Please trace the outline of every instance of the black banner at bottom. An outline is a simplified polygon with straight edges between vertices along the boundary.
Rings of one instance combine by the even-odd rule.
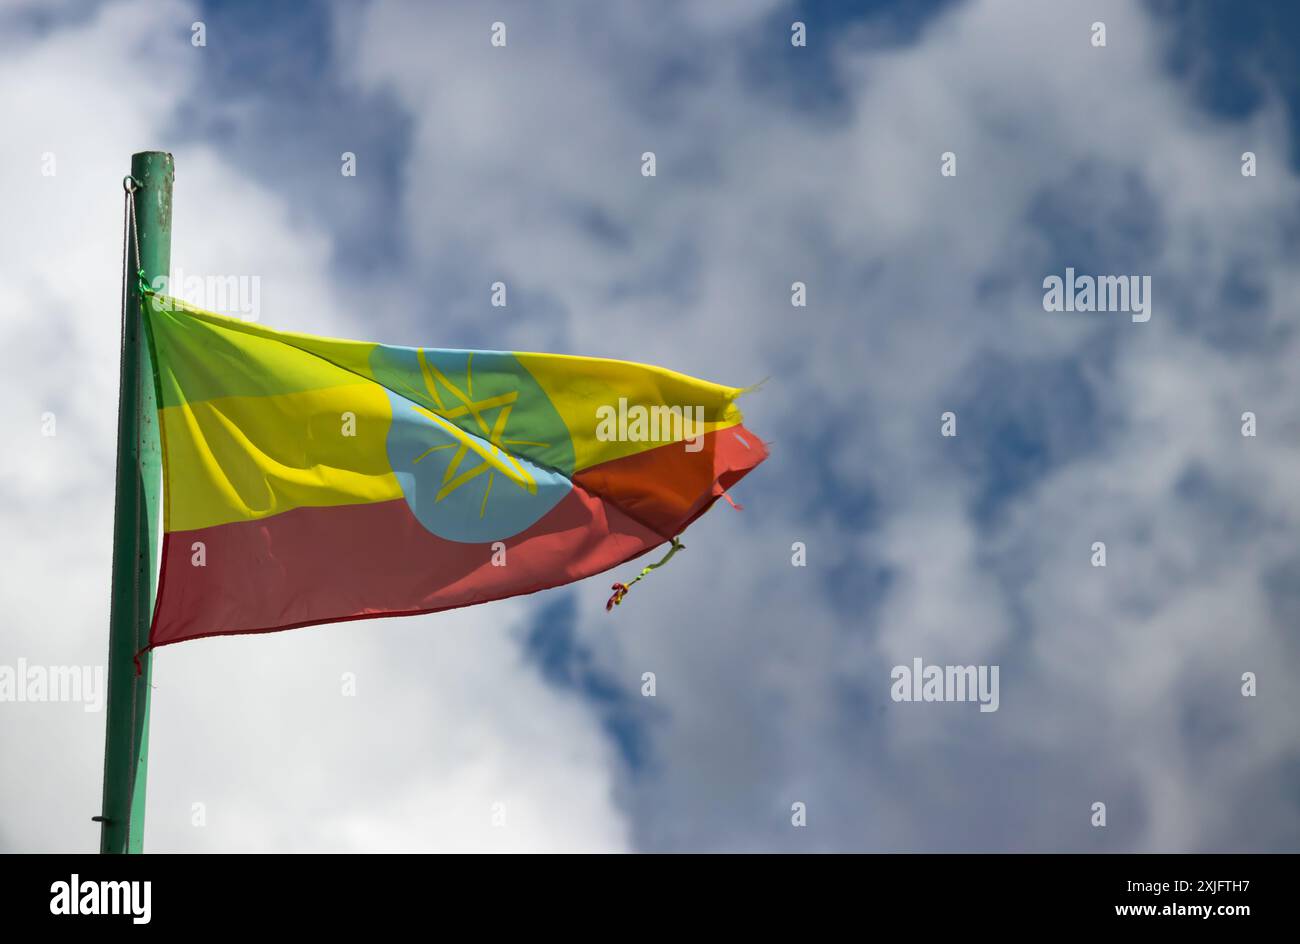
[[[574,930],[588,919],[607,921],[621,910],[636,927],[722,925],[731,934],[753,920],[766,931],[822,925],[829,920],[880,928],[921,919],[927,928],[1033,928],[1056,925],[1186,929],[1194,925],[1224,932],[1278,922],[1287,912],[1294,858],[1270,855],[1096,856],[1092,855],[648,856],[604,863],[597,872],[584,856],[539,866],[535,860],[487,860],[483,857],[369,856],[8,856],[0,908],[7,929],[38,924],[71,931],[199,930],[205,933],[291,926],[297,934],[318,928],[335,934],[346,927],[404,929],[438,915],[453,921],[489,919],[495,930],[510,919],[540,921]]]

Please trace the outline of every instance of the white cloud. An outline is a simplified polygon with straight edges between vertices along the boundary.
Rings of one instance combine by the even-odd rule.
[[[578,585],[579,637],[603,670],[634,693],[644,670],[657,672],[658,697],[634,700],[652,749],[646,767],[630,777],[579,696],[543,686],[511,640],[537,605],[522,599],[446,616],[184,645],[158,653],[150,822],[157,848],[527,848],[1220,849],[1294,845],[1298,820],[1276,777],[1294,760],[1295,653],[1264,578],[1295,555],[1297,414],[1292,268],[1284,234],[1297,203],[1283,110],[1274,102],[1242,122],[1210,119],[1162,69],[1165,31],[1132,4],[963,3],[931,23],[914,47],[882,48],[876,28],[811,29],[846,91],[842,112],[809,114],[753,87],[742,64],[768,8],[666,7],[656,15],[595,3],[558,17],[527,5],[508,10],[509,48],[487,44],[493,12],[387,1],[338,9],[339,70],[358,88],[391,92],[412,118],[398,221],[409,269],[384,295],[408,342],[481,332],[499,347],[638,357],[725,382],[771,381],[744,403],[752,429],[775,441],[772,458],[739,492],[757,497],[741,516],[719,507],[686,535],[687,550],[606,617],[604,577]],[[57,191],[37,175],[38,155],[8,150],[0,167],[34,233],[0,236],[4,296],[5,347],[21,359],[0,382],[17,418],[60,405],[60,438],[9,455],[5,530],[35,536],[0,574],[0,600],[10,612],[39,613],[5,635],[31,656],[82,662],[102,655],[115,368],[117,249],[103,234],[115,233],[124,156],[158,131],[197,78],[183,43],[166,93],[148,82],[135,51],[186,9],[114,6],[94,22],[42,40],[0,66],[0,88],[61,75],[34,98],[0,104],[0,119],[61,153]],[[177,264],[262,274],[265,318],[282,327],[371,336],[355,319],[362,288],[330,278],[331,245],[263,185],[230,170],[217,143],[178,154]],[[21,848],[92,843],[102,719],[0,710],[0,738],[38,774],[0,787],[5,809],[40,800],[50,822],[4,820],[3,842]],[[1150,324],[1042,312],[1038,284],[1061,264],[1061,229],[1130,271],[1153,274],[1156,307]],[[916,654],[931,662],[1002,662],[1001,709],[990,715],[888,701],[889,667]],[[975,514],[988,454],[1006,450],[1001,419],[1050,424],[1063,449],[990,519]],[[1099,416],[1097,433],[1052,389],[1024,379],[1033,364],[1075,367]],[[1251,319],[1229,282],[1247,261],[1267,294]],[[1023,418],[1014,396],[974,421],[973,389],[1035,397]],[[483,316],[488,282],[509,281],[513,307]],[[1087,810],[1099,798],[1109,804],[1112,828],[1089,830]],[[960,409],[958,441],[938,437],[943,409]],[[1261,177],[1239,177],[1241,151],[1261,154]],[[789,828],[791,801],[809,803],[809,830]],[[357,699],[335,694],[341,671],[359,673]],[[1260,672],[1259,699],[1237,694],[1244,670]],[[809,308],[789,308],[789,283],[808,282]],[[939,154],[957,151],[959,178],[939,177]],[[1237,433],[1245,409],[1260,414],[1258,439]],[[809,568],[788,566],[793,540],[808,543]],[[1107,21],[1108,48],[1088,45],[1092,20]],[[641,151],[657,151],[659,177],[640,177]],[[208,802],[209,827],[189,826],[191,802]],[[1092,541],[1108,542],[1108,568],[1089,566]],[[490,827],[490,803],[506,803],[508,830]],[[85,63],[77,79],[55,67],[69,56]],[[870,525],[853,516],[870,491]]]
[[[652,25],[596,6],[561,21],[534,9],[511,13],[509,50],[488,48],[480,10],[457,7],[430,34],[417,4],[376,3],[357,36],[355,76],[365,87],[394,89],[415,121],[407,174],[408,235],[417,257],[434,258],[467,241],[487,268],[561,306],[568,350],[636,356],[736,382],[777,375],[746,407],[754,428],[778,440],[769,466],[790,500],[753,505],[743,525],[716,513],[692,531],[684,561],[635,590],[611,642],[601,613],[586,618],[585,635],[614,672],[659,672],[654,748],[660,765],[634,783],[630,800],[643,845],[869,845],[880,848],[1088,848],[1087,812],[1099,789],[1116,799],[1127,827],[1108,848],[1185,849],[1271,841],[1239,823],[1251,785],[1295,748],[1282,732],[1293,708],[1279,691],[1243,710],[1237,669],[1289,656],[1259,581],[1297,524],[1284,430],[1295,431],[1291,345],[1243,354],[1213,343],[1214,319],[1234,316],[1205,304],[1245,256],[1263,268],[1271,299],[1260,330],[1284,322],[1292,275],[1278,233],[1297,203],[1282,111],[1275,104],[1240,122],[1211,120],[1162,69],[1163,28],[1131,4],[968,3],[939,18],[913,47],[880,50],[873,30],[819,30],[847,90],[846,123],[780,105],[746,85],[737,62],[753,45],[711,34],[705,56],[685,22],[669,13]],[[1077,366],[1103,418],[1100,443],[1052,468],[992,523],[971,514],[980,482],[953,459],[954,444],[938,437],[938,413],[969,394],[978,369],[1062,360]],[[1155,316],[1147,326],[1043,313],[1038,285],[1058,265],[1053,229],[1083,226],[1130,271],[1155,275]],[[907,657],[1006,662],[1002,711],[979,720],[887,702],[888,666]],[[1199,463],[1254,505],[1280,539],[1215,533],[1218,514],[1179,497],[1177,485]],[[834,525],[838,495],[818,493],[817,463],[877,492],[882,525],[858,540]],[[638,65],[613,69],[604,51],[632,46],[665,62],[686,52],[685,77],[645,92]],[[815,572],[836,563],[864,597],[860,625],[832,609]],[[798,837],[786,824],[793,790],[816,794],[827,831]],[[1198,710],[1242,722],[1239,740],[1221,745],[1184,734]],[[1242,441],[1237,416],[1257,403],[1284,412],[1270,441]],[[828,452],[791,455],[828,416],[849,416],[852,430]],[[1034,390],[1067,444],[1084,434],[1048,390]],[[1240,152],[1268,154],[1266,176],[1240,178]],[[1088,564],[1092,540],[1109,538],[1112,566],[1098,573]],[[811,570],[785,572],[794,539],[809,542]],[[893,568],[887,590],[869,590],[865,559]],[[660,176],[649,182],[637,174],[640,151],[656,150]],[[997,767],[1019,760],[1033,771],[1002,789]],[[542,335],[533,323],[500,325],[515,345]],[[810,308],[788,308],[788,284],[808,281]],[[968,451],[1000,430],[961,425]],[[989,811],[1007,801],[1029,808],[1013,823]],[[943,151],[958,153],[959,178],[939,177]],[[1106,20],[1108,47],[1089,45],[1093,20]],[[1058,201],[1056,223],[1035,218],[1045,199]],[[1281,828],[1295,836],[1295,816],[1277,808]],[[1225,760],[1212,777],[1199,775],[1210,756]],[[843,686],[866,701],[845,708]],[[804,501],[827,512],[809,522]]]
[[[626,845],[626,828],[612,800],[610,747],[575,699],[544,686],[507,630],[528,617],[524,604],[513,602],[473,611],[264,637],[208,640],[155,653],[147,848],[161,850],[551,848],[618,850]],[[8,547],[0,577],[0,606],[9,615],[0,638],[0,663],[103,664],[107,641],[120,289],[121,182],[133,150],[167,144],[166,129],[192,105],[202,74],[187,32],[195,11],[185,3],[108,3],[96,16],[33,39],[0,63],[0,118],[9,142],[0,157],[7,220],[0,242],[5,367],[0,386],[13,426],[4,464],[7,495],[0,507]],[[365,337],[366,323],[331,276],[329,240],[296,217],[267,183],[241,175],[212,147],[177,148],[173,266],[187,271],[262,275],[264,317],[281,327]],[[74,705],[2,704],[0,743],[7,773],[0,783],[0,845],[15,851],[86,850],[97,848],[104,718]],[[358,673],[358,696],[342,697],[340,676]],[[41,437],[41,413],[57,414],[57,436]],[[191,826],[192,803],[206,804],[207,827]],[[506,827],[491,826],[491,804],[505,803]],[[55,154],[57,176],[41,177],[42,154]]]

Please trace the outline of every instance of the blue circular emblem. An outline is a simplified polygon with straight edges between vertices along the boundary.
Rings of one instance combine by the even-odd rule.
[[[392,408],[392,422],[387,441],[388,458],[411,511],[427,530],[450,541],[484,543],[511,537],[531,526],[559,503],[572,488],[573,448],[568,428],[532,375],[511,354],[379,347],[371,357],[375,378],[386,387]]]

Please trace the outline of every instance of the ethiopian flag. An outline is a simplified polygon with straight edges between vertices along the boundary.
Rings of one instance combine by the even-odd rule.
[[[160,577],[149,648],[212,635],[270,632],[324,622],[433,612],[541,590],[596,574],[671,541],[768,454],[762,442],[743,427],[735,401],[743,390],[695,379],[663,368],[622,361],[562,355],[397,347],[282,332],[196,309],[174,299],[151,295],[143,307],[152,356],[163,455],[164,531]]]

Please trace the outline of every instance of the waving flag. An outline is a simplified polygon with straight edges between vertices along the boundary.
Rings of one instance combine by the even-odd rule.
[[[701,381],[662,368],[615,360],[544,354],[405,348],[279,332],[152,295],[145,313],[153,356],[163,454],[164,536],[158,597],[149,638],[149,648],[205,636],[273,631],[332,621],[432,612],[528,593],[596,574],[672,541],[767,454],[763,443],[743,427],[735,401],[742,390]]]

